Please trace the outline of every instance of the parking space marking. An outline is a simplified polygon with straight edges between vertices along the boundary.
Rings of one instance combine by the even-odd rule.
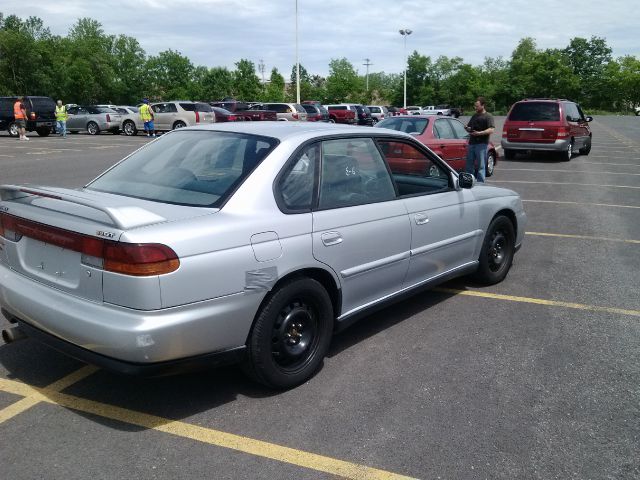
[[[38,388],[17,381],[0,378],[0,390],[28,398],[33,398],[48,403],[137,426],[162,432],[199,442],[281,462],[354,480],[417,480],[403,475],[283,446],[242,436],[165,418],[62,393],[48,387]]]
[[[630,163],[606,163],[607,166],[629,166],[640,167],[640,164]],[[588,162],[584,161],[579,163],[584,164],[589,164],[598,165],[602,166],[604,164],[601,162]],[[610,158],[608,157],[598,157],[601,158]],[[640,159],[640,157],[636,159]]]
[[[601,312],[640,317],[640,310],[623,309],[612,307],[607,307],[560,301],[549,300],[543,299],[508,295],[471,290],[463,290],[439,287],[434,289],[436,291],[460,295],[477,297],[501,300],[516,302],[567,308],[596,312]]]
[[[496,183],[507,183],[530,184],[560,185],[587,186],[600,187],[617,188],[640,189],[640,186],[617,185],[603,184],[589,184],[566,182],[555,182],[533,181],[506,180],[493,180],[487,183],[495,184]]]
[[[611,204],[593,203],[584,202],[566,201],[543,200],[523,199],[522,202],[537,203],[567,204],[585,206],[585,205],[606,207],[621,208],[640,209],[640,206],[624,205]]]
[[[593,240],[614,242],[623,243],[640,244],[640,240],[627,239],[623,239],[608,237],[602,237],[582,235],[568,234],[562,234],[542,232],[530,232],[528,231],[524,234],[532,236],[557,237],[562,238],[573,238],[578,239]]]
[[[507,168],[505,169],[501,169],[501,171],[524,171],[542,173],[550,172],[569,173],[575,174],[578,173],[595,173],[600,175],[604,174],[615,175],[625,175],[640,176],[640,173],[613,172],[609,172],[596,170],[587,171],[575,170],[546,169],[542,170],[538,169],[514,168]]]
[[[9,419],[27,410],[37,404],[46,400],[46,396],[38,392],[26,389],[21,389],[17,391],[12,391],[8,392],[26,397],[0,410],[0,424]],[[61,392],[66,388],[83,379],[97,371],[97,367],[87,365],[55,382],[44,389],[53,392]]]

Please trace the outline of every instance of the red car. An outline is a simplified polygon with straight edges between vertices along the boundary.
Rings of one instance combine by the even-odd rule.
[[[404,116],[397,116],[388,118],[376,124],[376,127],[401,131],[412,134],[418,140],[447,162],[455,171],[464,171],[466,162],[468,139],[469,135],[464,128],[464,124],[455,118],[443,117],[438,117],[431,115],[408,115]],[[425,165],[425,159],[418,159],[404,158],[402,162],[402,168],[408,171],[405,173],[424,173]],[[494,145],[489,141],[486,166],[486,177],[492,176],[497,160],[497,155]]]

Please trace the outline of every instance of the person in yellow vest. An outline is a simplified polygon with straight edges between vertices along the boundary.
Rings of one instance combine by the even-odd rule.
[[[19,140],[24,140],[28,141],[29,139],[26,135],[26,122],[27,116],[25,107],[23,103],[23,97],[19,96],[14,104],[14,115],[15,123],[19,133]]]
[[[67,114],[66,107],[63,105],[61,100],[58,100],[55,108],[56,126],[56,131],[60,137],[66,138],[66,128]]]
[[[143,99],[143,104],[139,107],[139,112],[141,119],[144,123],[144,129],[146,133],[147,137],[156,137],[154,126],[154,114],[152,109],[149,104],[149,99]]]

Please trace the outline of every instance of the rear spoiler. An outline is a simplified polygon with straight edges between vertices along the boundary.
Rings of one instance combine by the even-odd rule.
[[[99,204],[94,201],[84,198],[80,196],[49,189],[41,186],[21,185],[0,185],[0,199],[9,201],[27,197],[28,196],[35,196],[52,199],[84,206],[104,213],[111,221],[112,225],[122,230],[139,226],[144,224],[161,222],[167,219],[142,208],[133,206],[117,207],[110,207]]]

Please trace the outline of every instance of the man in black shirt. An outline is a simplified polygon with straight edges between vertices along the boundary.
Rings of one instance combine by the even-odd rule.
[[[465,171],[474,175],[477,166],[477,178],[478,182],[484,182],[488,146],[490,135],[494,132],[495,128],[494,120],[492,115],[486,112],[485,107],[485,101],[484,97],[478,97],[474,105],[476,113],[472,116],[465,129],[470,133],[467,155]]]

